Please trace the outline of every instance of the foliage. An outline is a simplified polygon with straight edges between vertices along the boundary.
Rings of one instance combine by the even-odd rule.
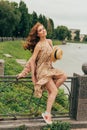
[[[28,10],[25,3],[22,1],[20,1],[19,8],[19,10],[21,14],[20,22],[17,27],[15,31],[17,32],[15,32],[17,36],[22,37],[26,37],[28,35],[29,31],[29,24],[28,20],[29,22],[28,14]]]
[[[70,124],[66,122],[62,122],[56,121],[58,122],[54,122],[52,125],[48,125],[41,128],[43,129],[40,130],[70,130]]]
[[[13,114],[20,112],[21,112],[21,114],[27,113],[31,115],[31,116],[36,116],[41,115],[42,111],[45,111],[46,107],[47,93],[44,93],[43,97],[41,99],[37,98],[36,98],[32,95],[33,93],[33,84],[29,82],[3,82],[1,83],[0,84],[0,98],[1,96],[0,101],[0,113],[4,114],[11,113],[15,113]],[[58,115],[57,112],[61,112],[59,111],[62,110],[62,113],[68,112],[67,111],[68,108],[66,108],[67,104],[68,103],[64,100],[66,100],[66,96],[64,96],[64,93],[61,93],[61,90],[58,95],[59,95],[55,102],[55,105],[54,103],[52,111],[55,111],[56,113],[55,117],[56,116]],[[58,102],[58,99],[59,97],[59,100],[63,100],[62,102]],[[55,114],[53,113],[52,113],[53,115]],[[34,112],[34,115],[33,114]]]
[[[83,39],[84,42],[87,42],[87,35],[85,35]]]
[[[27,130],[27,128],[24,124],[23,126],[18,127],[20,128],[15,128],[15,130]]]
[[[33,93],[33,84],[29,82],[3,82],[1,83],[0,84],[0,98],[1,96],[0,101],[0,113],[4,114],[11,113],[16,113],[20,112],[24,114],[25,113],[32,114],[31,116],[35,116],[41,115],[42,111],[45,111],[46,107],[47,94],[46,92],[44,93],[42,98],[40,99],[36,98],[32,95]],[[63,91],[61,90],[60,90],[52,109],[53,112],[54,112],[55,110],[56,114],[55,116],[59,115],[59,112],[62,111],[62,114],[69,111],[68,110],[67,104],[68,104],[66,96],[64,96],[64,93],[60,93]],[[54,114],[54,113],[51,114],[55,115]],[[34,115],[33,114],[31,113],[34,113]],[[58,115],[57,113],[58,111]]]
[[[0,101],[1,105],[0,103],[0,113],[4,114],[11,113],[18,113],[16,112],[26,113],[28,112],[29,113],[28,107],[30,98],[31,96],[32,91],[29,90],[30,84],[26,83],[27,84],[18,83],[20,84],[10,83],[5,84],[7,83],[2,83],[0,89],[0,97],[1,95]],[[4,111],[3,109],[4,107]]]
[[[14,2],[12,5],[10,2],[1,0],[0,3],[0,36],[12,36],[13,32],[15,29],[15,28],[19,22],[20,20],[20,12],[18,11],[18,7],[17,3]]]
[[[80,31],[79,30],[75,32],[76,34],[76,36],[74,38],[75,41],[79,41],[80,39]]]
[[[61,45],[63,43],[61,41],[57,40],[53,40],[53,45]]]
[[[37,23],[38,19],[37,13],[34,11],[33,10],[32,17],[32,26],[33,26]]]
[[[69,31],[67,27],[63,26],[58,26],[55,30],[56,38],[60,40],[66,40],[64,39],[68,37],[70,32]]]
[[[39,22],[43,24],[47,30],[47,37],[50,38],[54,39],[63,40],[66,38],[70,39],[70,32],[67,27],[63,26],[59,26],[56,28],[54,28],[54,23],[52,19],[50,18],[48,18],[41,14],[38,16],[36,12],[34,10],[32,14],[30,14],[28,9],[25,3],[22,1],[19,2],[19,6],[16,2],[10,2],[5,0],[1,0],[0,3],[0,19],[1,17],[0,22],[0,36],[2,37],[6,37],[4,36],[8,37],[12,36],[13,37],[27,37],[33,25],[35,25],[36,22]]]
[[[47,29],[47,25],[48,27],[47,23],[48,24],[47,22],[47,18],[43,15],[40,14],[38,18],[38,21],[43,24],[46,29]]]
[[[54,27],[54,25],[52,19],[48,19],[48,26],[47,27],[48,37],[51,38],[53,37]]]

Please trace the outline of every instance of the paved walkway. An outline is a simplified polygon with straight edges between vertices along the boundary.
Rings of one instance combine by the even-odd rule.
[[[73,130],[87,130],[87,128],[80,128],[78,129],[70,129]]]
[[[46,124],[42,118],[40,119],[28,119],[14,120],[8,120],[0,121],[0,130],[6,130],[13,129],[14,130],[20,127],[24,127],[23,126],[27,128],[27,130],[40,130],[41,127],[46,125]],[[57,118],[59,119],[54,119],[55,121],[58,120],[59,121],[70,122],[70,123],[72,127],[71,126],[72,129],[70,130],[87,130],[87,121],[78,121],[72,120],[68,118]],[[84,126],[86,128],[83,128]],[[81,126],[82,128],[80,128]]]

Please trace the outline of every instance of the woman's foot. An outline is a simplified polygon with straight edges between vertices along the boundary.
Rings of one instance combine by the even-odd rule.
[[[48,124],[52,124],[51,115],[50,113],[46,112],[41,114],[43,115],[42,116],[46,123]]]

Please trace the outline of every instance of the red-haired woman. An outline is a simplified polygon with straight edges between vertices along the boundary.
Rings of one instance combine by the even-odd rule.
[[[46,38],[47,32],[43,25],[41,23],[37,22],[33,27],[30,32],[28,37],[26,41],[26,46],[25,44],[24,48],[30,50],[32,53],[32,55],[24,70],[19,74],[19,78],[23,76],[23,74],[26,75],[28,71],[29,73],[31,70],[32,74],[32,80],[34,84],[35,92],[35,96],[40,97],[42,96],[42,93],[44,89],[46,89],[48,93],[48,97],[46,110],[42,115],[47,124],[51,124],[52,122],[51,116],[51,112],[52,106],[54,102],[57,95],[59,86],[62,84],[63,84],[67,77],[65,73],[57,69],[53,68],[52,63],[51,55],[53,50],[52,42],[51,40]]]

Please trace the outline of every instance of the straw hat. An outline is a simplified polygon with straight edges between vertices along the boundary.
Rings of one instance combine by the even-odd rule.
[[[62,49],[57,46],[55,46],[54,45],[53,50],[51,54],[51,59],[54,63],[56,60],[60,60],[61,59],[63,55],[63,51],[61,50]]]

